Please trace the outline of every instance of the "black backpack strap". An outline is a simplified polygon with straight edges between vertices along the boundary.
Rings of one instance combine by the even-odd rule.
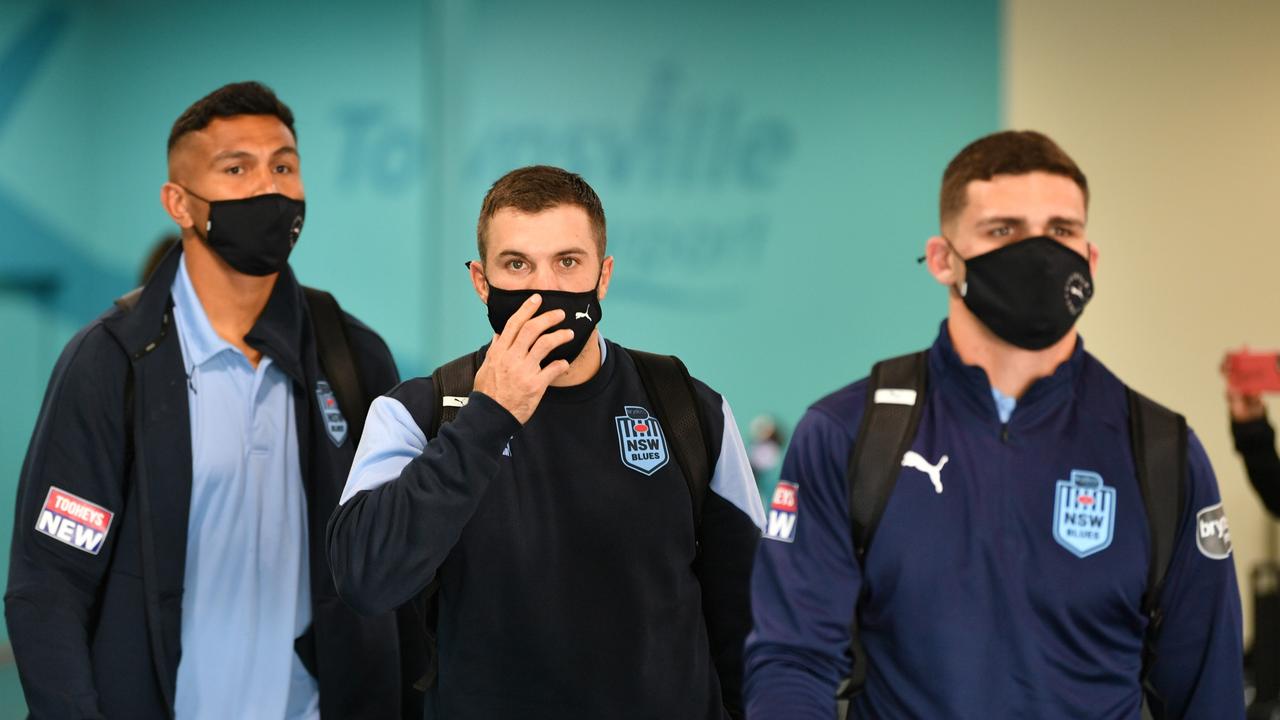
[[[363,425],[371,403],[361,383],[357,363],[346,330],[341,309],[335,298],[326,291],[304,286],[303,288],[315,333],[319,361],[349,425],[353,444],[357,444],[362,434]]]
[[[431,417],[430,427],[424,429],[428,441],[435,438],[444,423],[452,422],[474,387],[475,377],[482,360],[482,352],[475,352],[458,358],[437,368],[432,375],[432,382],[436,400]],[[438,611],[437,594],[440,583],[438,573],[420,593],[409,602],[426,643],[427,655],[427,666],[423,675],[414,682],[412,688],[424,692],[434,686],[438,676],[437,627]]]
[[[927,352],[919,352],[876,363],[872,371],[867,390],[867,404],[847,468],[850,514],[853,530],[854,551],[861,564],[867,552],[901,468],[902,459],[913,441],[920,421],[927,381]]]
[[[868,382],[866,406],[847,466],[846,477],[854,553],[860,565],[865,566],[865,557],[901,470],[902,459],[915,437],[923,410],[928,368],[927,350],[879,362],[873,368]],[[837,693],[839,717],[845,717],[850,699],[860,692],[866,678],[867,662],[858,627],[858,605],[862,602],[859,596],[850,623],[850,651],[853,661],[850,676],[842,681]]]
[[[1142,683],[1149,697],[1158,697],[1148,681],[1151,670],[1156,659],[1155,646],[1164,619],[1160,602],[1165,577],[1173,554],[1177,532],[1186,497],[1188,440],[1187,422],[1183,416],[1163,407],[1132,389],[1128,389],[1130,436],[1137,477],[1149,525],[1151,551],[1147,587],[1142,600],[1142,610],[1149,620],[1143,646]]]
[[[436,437],[441,426],[456,419],[459,409],[465,405],[468,397],[474,387],[475,377],[483,358],[479,351],[458,358],[437,368],[432,375],[433,384],[437,400],[432,416],[431,425],[427,430],[426,436],[428,440]]]
[[[700,534],[703,504],[710,485],[712,470],[709,451],[711,445],[694,386],[686,367],[677,357],[626,349],[638,370],[642,384],[654,407],[653,411],[665,433],[668,442],[682,471],[691,496],[695,532]]]

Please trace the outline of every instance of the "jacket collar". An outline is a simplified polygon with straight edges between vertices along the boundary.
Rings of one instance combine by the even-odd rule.
[[[165,257],[142,289],[136,305],[130,310],[114,309],[108,312],[103,321],[105,327],[135,360],[149,353],[160,343],[177,334],[173,331],[171,290],[178,273],[183,249],[179,242]],[[287,267],[280,274],[262,314],[245,338],[248,344],[266,354],[297,382],[305,384],[305,375],[302,360],[302,345],[306,338],[307,316],[302,290],[291,268]]]
[[[941,323],[939,335],[929,352],[930,375],[938,379],[938,385],[956,389],[966,405],[979,416],[999,421],[989,377],[980,366],[966,364],[959,356],[950,337],[947,321]],[[1035,381],[1017,402],[1013,419],[1038,417],[1069,400],[1074,394],[1077,379],[1081,376],[1085,361],[1084,340],[1078,336],[1071,355],[1048,376]]]

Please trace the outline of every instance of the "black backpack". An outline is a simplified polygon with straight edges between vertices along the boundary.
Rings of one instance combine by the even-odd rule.
[[[866,407],[846,471],[854,551],[862,567],[876,530],[901,469],[901,459],[915,440],[928,388],[927,350],[876,363],[869,378]],[[1133,390],[1127,389],[1130,423],[1130,441],[1151,535],[1151,558],[1142,609],[1149,621],[1144,640],[1141,680],[1148,697],[1157,697],[1148,680],[1155,658],[1155,644],[1163,619],[1159,601],[1185,499],[1187,476],[1187,425],[1184,417],[1165,408]],[[850,623],[853,669],[837,690],[837,718],[848,718],[852,700],[861,690],[866,678],[868,661],[859,636],[857,615],[860,596]]]
[[[624,349],[636,366],[643,386],[653,405],[653,413],[664,430],[690,493],[695,535],[699,543],[703,504],[711,482],[712,467],[710,436],[692,380],[684,364],[677,357]],[[436,369],[432,374],[436,403],[431,427],[424,429],[428,441],[435,437],[443,424],[454,420],[474,386],[475,377],[484,355],[478,351],[454,360]],[[412,602],[427,644],[427,671],[413,686],[424,692],[434,685],[438,672],[437,639],[436,635],[438,574]]]

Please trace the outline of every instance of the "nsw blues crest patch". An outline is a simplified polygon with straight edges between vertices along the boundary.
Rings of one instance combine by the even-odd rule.
[[[615,417],[621,460],[624,465],[645,475],[652,475],[667,464],[669,457],[668,448],[663,431],[656,418],[652,417],[646,409],[638,406],[625,406],[624,415]]]
[[[316,385],[316,394],[327,434],[335,446],[341,446],[347,437],[348,433],[348,424],[337,402],[335,395],[327,381],[319,380]]]
[[[1053,525],[1053,535],[1058,544],[1081,559],[1106,549],[1112,542],[1114,531],[1116,500],[1115,488],[1105,486],[1100,475],[1091,471],[1071,470],[1070,480],[1058,480],[1056,486]]]

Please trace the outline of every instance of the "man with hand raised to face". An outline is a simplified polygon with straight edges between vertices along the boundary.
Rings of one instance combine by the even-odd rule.
[[[794,432],[753,574],[754,627],[746,648],[748,717],[828,720],[839,712],[860,718],[1140,718],[1144,699],[1155,718],[1242,718],[1241,615],[1230,542],[1216,481],[1202,446],[1180,417],[1134,393],[1084,349],[1074,325],[1091,297],[1100,253],[1085,235],[1089,186],[1073,159],[1040,133],[1009,131],[978,139],[953,158],[942,178],[939,234],[926,243],[927,269],[948,292],[948,316],[930,350],[878,363],[869,376],[811,405]]]
[[[35,718],[399,718],[400,672],[395,614],[360,617],[339,601],[324,557],[323,532],[355,453],[357,423],[371,397],[338,391],[352,381],[374,397],[399,381],[393,360],[382,338],[328,300],[330,321],[355,369],[343,378],[326,374],[320,351],[336,349],[319,338],[317,308],[289,269],[288,256],[301,235],[305,205],[293,114],[268,87],[250,82],[226,85],[191,105],[174,123],[168,142],[168,176],[160,200],[183,234],[141,290],[128,295],[71,339],[54,371],[20,479],[5,613],[27,702]]]
[[[628,350],[601,337],[598,327],[615,263],[607,254],[604,211],[596,194],[581,177],[556,167],[536,166],[515,170],[495,182],[483,201],[477,230],[480,259],[469,263],[471,279],[496,334],[488,345],[438,369],[432,377],[409,380],[374,402],[343,498],[329,525],[329,557],[341,595],[355,608],[376,614],[418,597],[427,629],[435,638],[434,672],[426,677],[429,706],[439,718],[740,718],[741,646],[749,625],[748,574],[764,515],[738,429],[726,400],[684,372],[679,360]]]

